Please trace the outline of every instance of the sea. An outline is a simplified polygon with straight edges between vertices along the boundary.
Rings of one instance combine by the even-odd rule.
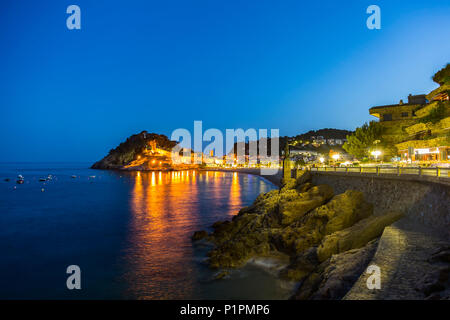
[[[276,188],[272,183],[258,176],[240,173],[211,171],[127,172],[89,169],[90,163],[0,163],[0,299],[233,299],[287,299],[294,289],[293,284],[279,279],[276,274],[279,266],[271,260],[254,260],[242,268],[230,270],[224,278],[216,279],[221,270],[210,269],[205,260],[212,245],[206,242],[192,243],[191,236],[197,230],[211,230],[211,225],[218,220],[229,220],[243,207],[251,204],[258,195]],[[68,266],[78,266],[80,288],[69,289],[68,280],[73,274]],[[23,176],[23,184],[17,183],[19,174]]]

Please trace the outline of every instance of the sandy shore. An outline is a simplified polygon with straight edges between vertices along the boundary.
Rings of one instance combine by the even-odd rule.
[[[263,178],[275,185],[279,187],[281,186],[281,181],[282,173],[281,169],[274,175],[262,175],[261,173],[261,169],[255,168],[205,168],[199,170],[204,171],[213,171],[230,172],[234,172],[250,174],[262,177]]]

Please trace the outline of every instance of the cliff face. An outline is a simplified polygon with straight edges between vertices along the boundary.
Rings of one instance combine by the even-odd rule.
[[[111,149],[108,155],[101,160],[93,164],[91,168],[96,169],[123,169],[123,168],[139,158],[152,144],[158,148],[163,150],[170,151],[176,144],[176,142],[169,140],[166,136],[153,133],[149,133],[146,131],[142,131],[141,133],[130,136],[126,141],[122,143],[114,149]]]

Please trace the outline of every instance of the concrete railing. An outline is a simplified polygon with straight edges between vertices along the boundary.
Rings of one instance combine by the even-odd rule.
[[[360,174],[381,175],[410,176],[423,177],[450,178],[450,168],[445,168],[437,167],[433,168],[417,167],[386,167],[382,166],[362,167],[329,167],[325,166],[323,167],[315,167],[309,168],[305,167],[301,170],[308,170],[312,172],[334,172],[345,173]]]

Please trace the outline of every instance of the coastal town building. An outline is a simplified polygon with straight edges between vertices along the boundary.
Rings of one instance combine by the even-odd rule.
[[[380,123],[384,128],[384,139],[396,146],[400,160],[406,163],[417,163],[421,164],[444,163],[450,162],[449,132],[450,126],[450,110],[448,100],[448,92],[444,91],[434,95],[430,100],[424,94],[418,95],[408,95],[408,103],[404,103],[401,99],[399,104],[376,106],[369,109],[369,113],[378,118]]]
[[[425,95],[411,95],[411,93],[408,97],[408,103],[403,103],[403,99],[397,104],[377,106],[370,108],[369,113],[375,117],[379,118],[380,122],[393,121],[401,121],[415,119],[416,115],[415,111],[428,103]]]
[[[434,96],[433,95],[432,101],[449,101],[449,93],[447,92],[441,92],[439,93]]]
[[[294,146],[290,146],[289,155],[290,159],[295,162],[295,161],[300,160],[304,162],[305,163],[309,163],[318,161],[319,156],[320,156],[318,152],[310,150],[304,149],[299,148]]]

